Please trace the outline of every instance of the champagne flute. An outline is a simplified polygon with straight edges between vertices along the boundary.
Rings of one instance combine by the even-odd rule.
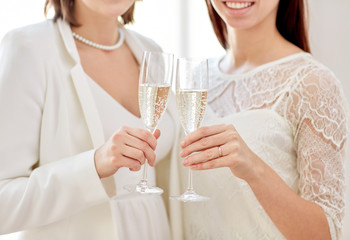
[[[204,116],[207,104],[208,84],[208,60],[206,59],[182,58],[177,59],[176,72],[176,98],[177,108],[181,124],[184,130],[186,135],[199,128]],[[192,177],[192,170],[189,168],[188,181],[188,186],[186,190],[182,195],[169,197],[171,199],[186,202],[196,202],[209,200],[209,198],[198,194],[194,191]]]
[[[171,87],[173,68],[173,64],[174,58],[173,54],[160,52],[151,52],[145,51],[143,55],[139,81],[139,105],[142,119],[146,129],[153,134],[167,106],[167,102]],[[137,192],[143,194],[163,194],[163,189],[149,185],[147,177],[148,167],[147,159],[143,167],[143,171],[142,178],[138,184],[124,186],[124,188],[130,192]]]

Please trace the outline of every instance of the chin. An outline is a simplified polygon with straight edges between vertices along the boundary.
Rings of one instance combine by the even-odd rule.
[[[100,12],[107,17],[114,18],[116,18],[124,14],[132,5],[132,3],[122,3],[124,4],[118,3],[114,3],[116,4],[106,4]]]
[[[228,27],[241,30],[250,29],[254,27],[254,23],[253,23],[247,19],[234,20],[230,19],[231,20],[225,21]]]

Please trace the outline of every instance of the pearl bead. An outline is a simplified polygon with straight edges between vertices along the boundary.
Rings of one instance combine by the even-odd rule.
[[[120,47],[123,43],[125,38],[124,33],[119,27],[118,29],[119,35],[119,39],[117,43],[113,45],[109,46],[98,44],[89,40],[86,39],[74,32],[72,32],[73,37],[78,40],[87,45],[95,48],[108,51],[110,50],[114,50]]]

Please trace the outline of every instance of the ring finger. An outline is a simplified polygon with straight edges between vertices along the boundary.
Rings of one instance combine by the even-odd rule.
[[[211,136],[203,138],[202,139],[191,144],[184,148],[180,154],[181,157],[185,157],[189,155],[194,152],[197,152],[205,150],[209,150],[212,148],[225,144],[227,141],[227,135],[229,135],[225,132],[223,132],[216,135]],[[210,155],[210,151],[208,154]]]
[[[183,162],[184,166],[189,166],[195,164],[207,162],[212,160],[222,158],[226,156],[224,148],[225,148],[226,144],[222,145],[213,147],[205,150],[198,153],[193,154],[185,159]]]

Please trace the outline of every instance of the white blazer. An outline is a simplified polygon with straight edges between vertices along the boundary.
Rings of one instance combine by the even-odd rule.
[[[5,36],[0,46],[0,234],[21,231],[21,239],[63,239],[68,240],[117,239],[109,202],[110,198],[115,195],[115,185],[113,176],[101,182],[97,174],[94,163],[94,150],[105,142],[101,122],[84,73],[69,25],[62,21],[47,21],[12,31]],[[144,50],[159,51],[159,46],[149,39],[125,29],[126,40],[139,63]],[[182,239],[179,204],[171,203],[170,209],[177,214],[170,216],[174,239]],[[176,180],[177,176],[173,174],[170,192],[176,194],[181,191]],[[177,172],[177,151],[173,151],[171,168]],[[169,104],[168,111],[177,123],[173,99]]]

